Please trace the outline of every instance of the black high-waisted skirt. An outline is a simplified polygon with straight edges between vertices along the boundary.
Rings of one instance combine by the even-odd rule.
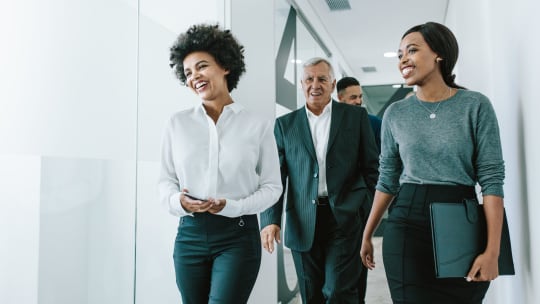
[[[486,293],[490,282],[468,282],[463,278],[441,279],[435,278],[435,273],[429,214],[429,206],[431,202],[460,202],[465,198],[474,198],[476,194],[473,186],[458,186],[403,184],[391,207],[383,235],[383,261],[393,303],[403,304],[407,303],[422,304],[454,304],[461,303],[480,304]]]

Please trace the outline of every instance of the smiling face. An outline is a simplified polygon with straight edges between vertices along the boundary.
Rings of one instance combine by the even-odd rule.
[[[398,52],[398,56],[399,60],[398,67],[407,85],[417,85],[421,86],[433,79],[442,77],[437,61],[438,55],[434,52],[432,50],[419,32],[411,32],[402,39]]]
[[[346,88],[340,92],[338,92],[338,97],[340,101],[348,104],[355,105],[362,105],[363,101],[363,93],[361,87],[358,85],[354,85]]]
[[[188,54],[183,60],[184,72],[186,79],[186,86],[190,87],[200,98],[206,101],[210,101],[229,96],[226,78],[229,72],[221,67],[215,60],[213,56],[206,52],[199,51]]]
[[[302,87],[308,108],[316,114],[320,110],[324,109],[324,106],[330,102],[332,93],[335,87],[336,81],[331,74],[329,66],[324,61],[311,66],[306,66],[304,69],[303,77],[301,81]]]

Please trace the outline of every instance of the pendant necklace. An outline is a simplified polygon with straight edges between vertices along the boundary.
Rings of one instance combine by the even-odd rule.
[[[430,119],[434,119],[437,117],[436,113],[439,107],[444,99],[442,99],[438,103],[434,111],[432,111],[427,107],[418,99],[417,95],[415,95],[415,98],[420,105],[427,111],[430,113],[429,117]],[[446,99],[450,97],[452,90],[449,86],[448,89],[449,87],[448,97]]]

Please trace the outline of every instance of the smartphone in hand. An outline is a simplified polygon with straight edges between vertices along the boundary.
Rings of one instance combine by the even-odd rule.
[[[204,202],[205,202],[208,200],[200,198],[199,198],[190,194],[189,193],[183,192],[184,196],[185,196],[193,200],[198,200]]]

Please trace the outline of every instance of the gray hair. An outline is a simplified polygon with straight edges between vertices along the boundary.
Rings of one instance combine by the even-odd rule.
[[[322,62],[326,63],[329,68],[330,75],[333,81],[335,78],[333,67],[331,63],[326,59],[319,57],[316,57],[306,60],[303,65],[304,71],[306,67],[314,66]]]

